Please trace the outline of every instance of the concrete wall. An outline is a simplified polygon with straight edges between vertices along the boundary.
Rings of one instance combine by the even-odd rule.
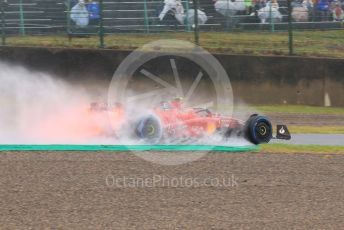
[[[330,103],[333,106],[344,106],[344,59],[316,58],[289,57],[277,56],[221,55],[215,55],[226,70],[230,78],[233,88],[235,97],[252,104],[277,104],[284,103],[293,104],[324,105],[325,101],[325,96],[327,93],[327,98],[326,103]],[[45,71],[73,82],[92,81],[102,82],[104,85],[108,84],[113,74],[120,63],[129,53],[129,51],[74,49],[46,48],[4,47],[0,47],[0,60],[12,63],[24,65],[34,70]]]
[[[225,67],[230,76],[233,87],[238,95],[251,103],[286,103],[295,104],[324,105],[324,95],[328,93],[332,106],[344,106],[344,59],[309,58],[297,57],[265,56],[261,56],[219,55],[218,58]]]

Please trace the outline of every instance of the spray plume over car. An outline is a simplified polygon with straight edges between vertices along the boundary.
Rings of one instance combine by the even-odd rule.
[[[205,108],[182,108],[182,101],[173,100],[169,101],[163,101],[155,106],[135,103],[109,105],[105,103],[94,102],[97,98],[94,92],[89,91],[82,87],[70,84],[48,74],[31,71],[19,66],[15,66],[5,63],[1,63],[0,83],[0,123],[1,129],[0,144],[132,144],[210,144],[214,145],[247,144],[247,140],[255,144],[269,141],[272,134],[272,126],[267,118],[260,116],[254,116],[249,119],[251,131],[247,131],[247,122],[230,117],[226,117]],[[256,130],[261,139],[252,136]],[[250,136],[246,136],[247,132],[251,132]]]

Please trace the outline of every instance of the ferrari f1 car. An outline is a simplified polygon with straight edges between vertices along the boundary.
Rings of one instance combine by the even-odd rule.
[[[277,136],[273,137],[273,130],[271,122],[267,117],[256,114],[251,115],[248,120],[244,121],[228,116],[224,116],[220,114],[212,112],[208,109],[200,108],[182,109],[181,103],[178,99],[167,102],[163,102],[158,106],[149,110],[146,115],[133,119],[129,119],[124,106],[120,104],[116,104],[110,111],[106,107],[102,107],[97,104],[91,106],[91,111],[105,111],[110,112],[110,116],[116,135],[123,129],[130,130],[131,135],[147,143],[153,144],[162,143],[166,143],[166,140],[181,138],[195,139],[218,134],[222,136],[225,140],[232,137],[242,137],[254,144],[268,143],[273,138],[289,140],[291,136],[286,125],[277,125]]]

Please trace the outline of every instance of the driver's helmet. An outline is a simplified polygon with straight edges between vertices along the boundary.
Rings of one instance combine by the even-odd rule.
[[[177,97],[173,99],[170,103],[171,107],[175,109],[182,109],[183,99],[182,97]]]

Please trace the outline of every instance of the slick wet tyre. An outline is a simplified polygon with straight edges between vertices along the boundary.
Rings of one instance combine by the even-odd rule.
[[[246,123],[246,128],[245,126],[246,132],[246,138],[251,142],[257,145],[260,144],[267,143],[271,140],[272,136],[272,132],[273,132],[271,123],[268,118],[264,116],[254,115],[250,117]]]
[[[162,128],[160,122],[156,117],[152,116],[147,116],[149,117],[142,118],[138,123],[136,129],[136,133],[137,137],[143,140],[148,143],[153,144],[159,143],[162,138]]]

